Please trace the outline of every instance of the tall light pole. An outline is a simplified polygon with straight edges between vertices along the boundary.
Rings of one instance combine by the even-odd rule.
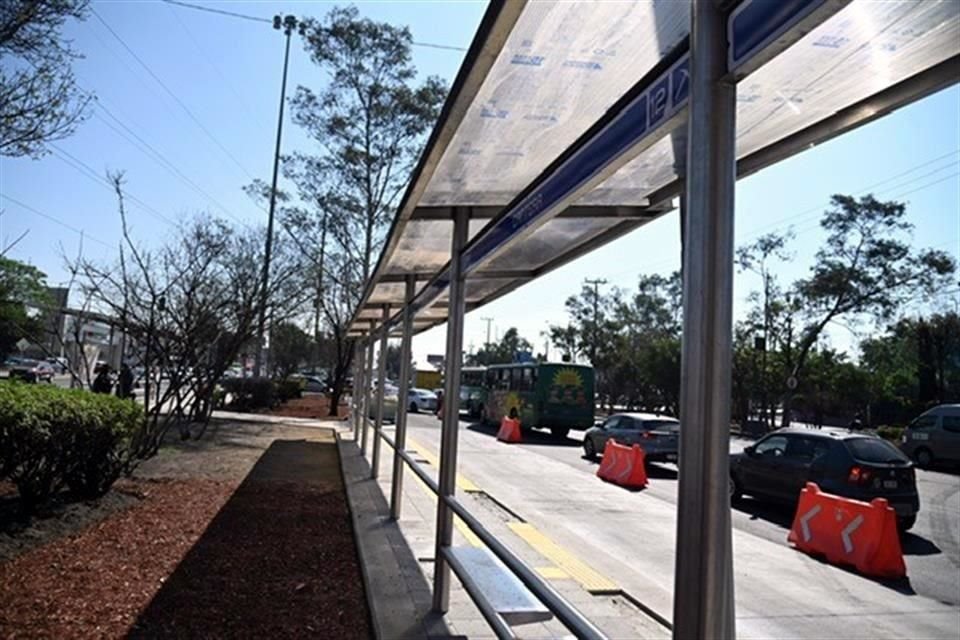
[[[599,312],[599,291],[598,287],[607,283],[607,279],[585,279],[584,284],[588,286],[592,286],[594,294],[593,301],[593,332],[594,334],[591,346],[591,365],[596,367],[596,356],[597,344],[599,341],[599,324],[598,320]]]
[[[268,216],[268,223],[262,277],[262,284],[258,331],[258,346],[255,356],[254,374],[257,378],[262,375],[263,358],[265,347],[266,310],[268,298],[269,273],[272,248],[274,219],[276,200],[283,118],[289,54],[291,36],[293,31],[298,28],[298,22],[295,16],[289,15],[283,17],[276,15],[273,20],[273,27],[279,31],[282,27],[286,38],[279,111],[271,189]],[[299,34],[304,35],[304,25],[300,22],[299,26]]]

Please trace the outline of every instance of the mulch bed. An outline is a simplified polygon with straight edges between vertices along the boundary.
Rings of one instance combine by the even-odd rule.
[[[83,528],[0,562],[0,638],[37,638],[277,637],[370,638],[370,623],[335,443],[331,437],[322,442],[274,440],[241,483],[205,477],[121,481],[115,489],[134,499],[134,503]],[[197,455],[198,466],[205,459],[196,452],[175,455]],[[223,451],[206,451],[212,459]]]
[[[322,419],[330,418],[330,402],[327,396],[320,394],[305,394],[303,397],[289,400],[280,406],[265,413],[271,415],[303,418]],[[341,401],[338,408],[337,417],[342,419],[349,414],[349,406]]]
[[[233,488],[231,484],[207,480],[177,481],[134,481],[123,483],[126,491],[139,491],[141,498],[138,504],[75,534],[33,549],[0,566],[0,636],[7,638],[55,637],[60,638],[122,637],[148,602],[229,496]]]

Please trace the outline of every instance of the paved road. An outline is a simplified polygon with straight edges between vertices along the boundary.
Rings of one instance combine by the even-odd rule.
[[[746,500],[733,512],[738,634],[742,637],[956,638],[960,622],[960,476],[953,474],[920,470],[918,477],[922,506],[916,527],[904,540],[909,579],[892,583],[872,580],[813,559],[790,548],[785,541],[793,510]],[[495,441],[493,429],[460,422],[460,471],[494,498],[544,530],[622,586],[632,596],[667,618],[672,617],[673,566],[678,473],[673,465],[652,465],[650,486],[642,492],[629,492],[595,479],[596,464],[582,458],[580,432],[560,441],[546,433],[531,433],[522,445],[504,445]],[[410,416],[410,435],[434,453],[439,450],[439,423],[433,416]],[[747,441],[733,440],[731,450],[742,448]]]

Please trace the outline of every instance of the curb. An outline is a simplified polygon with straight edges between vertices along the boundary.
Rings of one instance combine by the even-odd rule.
[[[368,565],[364,555],[363,548],[359,541],[358,531],[358,520],[355,511],[350,486],[347,481],[344,465],[344,446],[339,430],[334,430],[337,447],[340,472],[346,498],[356,550],[360,565],[364,592],[367,603],[368,617],[368,622],[375,638],[382,640],[383,636],[379,624],[379,617],[376,613],[377,609],[372,593],[368,571]]]

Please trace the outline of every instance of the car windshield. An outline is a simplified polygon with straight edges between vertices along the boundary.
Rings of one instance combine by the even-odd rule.
[[[862,462],[907,464],[909,460],[897,449],[886,441],[876,438],[854,438],[846,440],[846,445],[854,458]]]

